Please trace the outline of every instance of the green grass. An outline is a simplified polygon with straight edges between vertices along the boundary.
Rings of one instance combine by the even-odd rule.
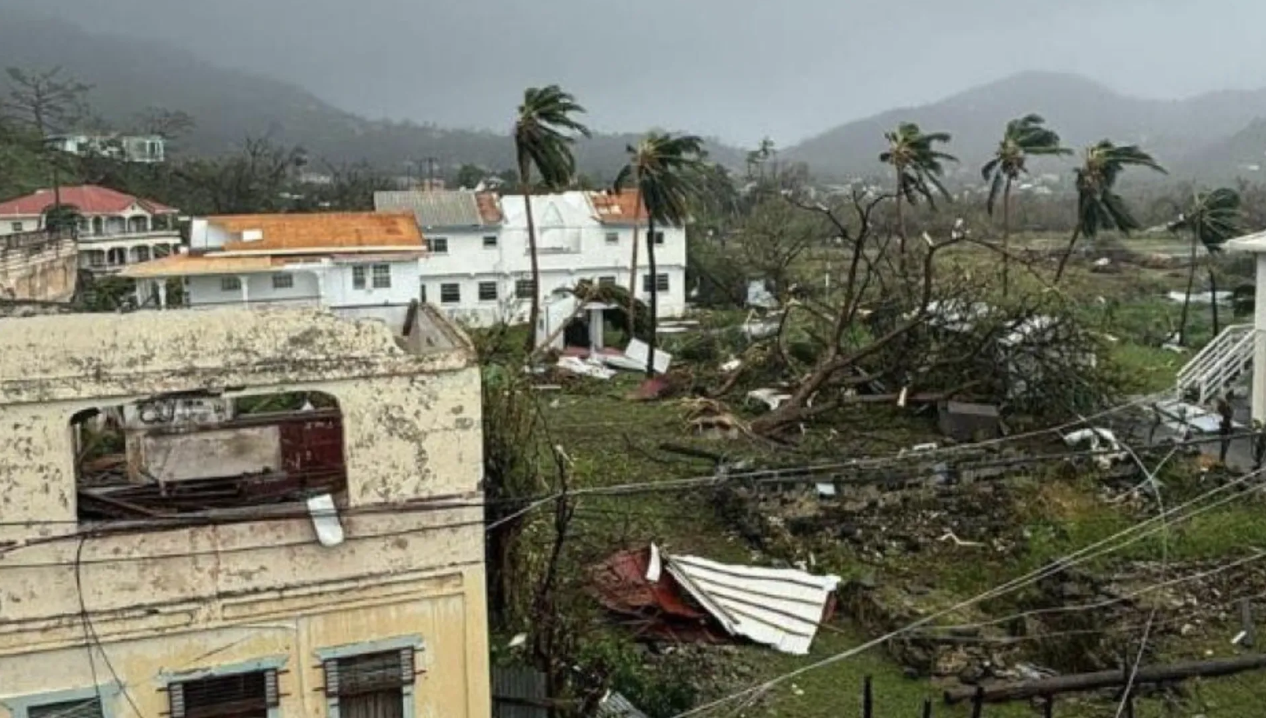
[[[664,441],[706,449],[763,466],[808,464],[828,459],[892,454],[901,447],[936,437],[932,424],[886,407],[854,408],[811,430],[797,449],[779,448],[744,435],[731,439],[706,439],[689,434],[678,401],[634,402],[625,396],[642,381],[636,374],[622,374],[610,382],[588,381],[566,392],[540,392],[540,404],[553,441],[566,450],[576,486],[602,486],[710,475],[711,463],[665,452],[657,446]],[[817,555],[817,570],[847,577],[872,576],[882,585],[915,577],[934,590],[919,600],[922,611],[933,612],[1108,537],[1146,517],[1153,510],[1106,502],[1095,478],[1036,477],[1013,483],[1016,521],[1028,532],[1026,550],[1017,557],[966,548],[938,548],[905,557],[859,558],[847,543]],[[697,554],[727,562],[769,563],[789,560],[756,552],[715,515],[704,490],[679,490],[616,496],[584,496],[579,503],[576,532],[587,553],[596,558],[615,550],[655,542],[674,552]],[[1173,386],[1175,372],[1192,356],[1158,348],[1159,339],[1175,325],[1180,306],[1163,299],[1164,291],[1183,286],[1181,273],[1151,271],[1096,276],[1074,265],[1062,290],[1079,303],[1088,320],[1116,336],[1107,358],[1127,379],[1129,393],[1153,392]],[[909,679],[880,647],[782,682],[744,710],[732,702],[716,709],[712,715],[843,716],[859,714],[863,677],[874,677],[876,716],[916,715],[925,696],[935,698],[934,716],[966,716],[968,705],[947,707],[939,702],[941,689],[926,679]],[[1167,540],[1174,561],[1243,557],[1251,546],[1266,547],[1266,525],[1257,499],[1230,503],[1174,527]],[[1190,694],[1177,709],[1145,697],[1138,705],[1139,714],[1199,713],[1234,716],[1259,714],[1266,676],[1254,673],[1232,678],[1184,683]],[[757,646],[740,646],[737,656],[756,669],[758,683],[858,646],[867,639],[845,616],[837,616],[816,638],[809,656],[788,656]],[[1160,559],[1163,542],[1158,535],[1086,564],[1088,569],[1110,575],[1122,562]],[[1177,464],[1166,476],[1165,495],[1169,506],[1209,489],[1211,480],[1195,479],[1189,464]],[[1065,697],[1055,704],[1058,715],[1111,714],[1112,709],[1089,695]],[[1225,639],[1215,645],[1171,642],[1163,647],[1162,660],[1199,658],[1209,646],[1226,655]],[[963,615],[977,619],[1008,613],[1015,598],[1006,597]],[[1197,342],[1209,336],[1208,307],[1195,307],[1189,326]],[[1036,716],[1027,702],[986,708],[987,716]],[[745,311],[704,316],[704,326],[720,326],[743,319]],[[733,407],[735,414],[745,418],[745,408]]]

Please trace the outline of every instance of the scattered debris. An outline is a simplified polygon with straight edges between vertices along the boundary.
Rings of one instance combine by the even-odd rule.
[[[639,709],[621,693],[614,691],[608,691],[598,703],[597,718],[639,718],[648,716]]]
[[[779,304],[774,296],[768,289],[764,280],[749,280],[746,293],[746,302],[749,307],[765,309],[769,310],[778,308]]]
[[[741,636],[791,654],[806,654],[819,625],[833,614],[838,576],[816,576],[800,570],[724,564],[693,556],[664,555],[654,543],[646,549],[617,553],[591,570],[595,592],[603,606],[617,615],[634,618],[631,624],[636,634],[682,642],[716,642]]]
[[[758,388],[747,393],[746,397],[751,400],[764,404],[771,410],[777,410],[783,403],[791,399],[792,395],[783,391],[772,388]]]
[[[602,360],[608,365],[615,368],[637,372],[646,371],[649,348],[646,343],[634,337],[629,343],[625,350],[623,355],[609,354],[602,355]],[[666,373],[672,360],[672,355],[656,348],[655,354],[654,371],[660,374]]]
[[[723,642],[729,639],[724,631],[707,613],[687,600],[685,592],[672,576],[664,575],[653,582],[646,579],[652,555],[651,547],[616,553],[591,569],[593,588],[599,602],[609,611],[621,617],[636,636],[680,642]]]
[[[1110,429],[1096,427],[1079,430],[1063,435],[1064,442],[1071,447],[1087,444],[1091,451],[1110,450],[1111,452],[1095,455],[1095,463],[1102,469],[1108,469],[1116,462],[1127,460],[1129,456],[1119,443],[1114,433]]]
[[[1216,294],[1211,291],[1206,291],[1202,292],[1193,292],[1190,296],[1190,302],[1196,304],[1211,304],[1215,302],[1220,305],[1230,304],[1234,295],[1233,291],[1218,291]],[[1188,297],[1185,292],[1178,290],[1168,291],[1167,298],[1170,302],[1182,303],[1187,302]]]
[[[646,577],[649,582],[656,582],[666,573],[671,576],[731,634],[742,636],[790,654],[806,654],[819,625],[830,617],[834,609],[834,593],[840,581],[836,575],[817,576],[795,569],[782,569],[724,564],[694,556],[662,556],[657,546],[652,545]]]
[[[938,404],[938,427],[943,434],[960,442],[979,441],[997,438],[1001,433],[999,412],[997,406],[953,401],[944,401]]]
[[[941,542],[948,540],[952,541],[956,546],[965,547],[978,547],[983,546],[983,543],[975,541],[967,541],[961,540],[954,532],[950,531],[938,538]]]
[[[318,540],[324,547],[332,547],[341,544],[344,539],[344,533],[334,501],[333,496],[327,493],[312,497],[307,500],[307,505]]]
[[[668,390],[669,384],[666,378],[661,376],[644,380],[636,389],[629,394],[629,399],[639,401],[645,401],[656,400],[662,397]]]
[[[616,375],[616,371],[604,366],[602,361],[592,358],[582,358],[564,355],[557,362],[557,367],[572,374],[603,380],[608,380]]]

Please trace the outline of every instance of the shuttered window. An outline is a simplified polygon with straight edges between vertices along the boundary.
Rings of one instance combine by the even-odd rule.
[[[324,664],[326,696],[337,703],[340,717],[405,717],[405,699],[412,696],[405,692],[415,682],[414,648],[407,647],[402,649],[325,660]]]
[[[669,274],[656,274],[655,289],[659,292],[668,292],[670,285],[669,278]],[[642,282],[643,292],[651,292],[651,276],[644,273]]]
[[[461,300],[460,285],[456,283],[442,283],[440,286],[440,300],[442,304],[459,304]]]
[[[168,684],[168,697],[171,717],[267,717],[270,709],[278,707],[279,699],[276,670],[271,669],[255,672],[216,676]]]

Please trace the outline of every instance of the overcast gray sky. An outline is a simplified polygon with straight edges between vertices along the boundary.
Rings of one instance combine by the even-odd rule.
[[[1266,86],[1261,38],[1266,26],[1266,3],[1261,0],[741,0],[642,0],[614,3],[597,0],[43,0],[37,5],[98,31],[163,38],[213,62],[294,81],[344,109],[373,117],[405,118],[444,125],[503,129],[525,85],[559,82],[589,108],[591,124],[598,129],[640,131],[652,125],[684,129],[748,145],[768,134],[784,145],[843,122],[897,106],[924,103],[1023,69],[1081,72],[1124,92],[1151,97],[1180,97],[1208,90]]]

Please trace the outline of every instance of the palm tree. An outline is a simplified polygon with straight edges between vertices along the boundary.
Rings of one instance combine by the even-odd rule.
[[[1184,345],[1186,338],[1186,326],[1196,270],[1198,246],[1203,246],[1210,259],[1207,266],[1210,285],[1213,329],[1214,337],[1220,332],[1217,299],[1217,285],[1212,256],[1221,252],[1226,241],[1243,233],[1242,199],[1239,193],[1229,188],[1219,188],[1207,193],[1196,193],[1187,209],[1167,227],[1173,232],[1188,231],[1191,235],[1190,265],[1188,281],[1180,320],[1178,345]]]
[[[1122,197],[1115,192],[1115,184],[1121,173],[1129,166],[1146,167],[1162,173],[1167,172],[1151,156],[1136,145],[1117,146],[1109,140],[1105,139],[1085,149],[1082,166],[1077,168],[1075,183],[1078,197],[1077,218],[1072,236],[1058,266],[1054,282],[1059,282],[1078,239],[1083,236],[1094,239],[1100,229],[1115,229],[1125,234],[1140,227]]]
[[[646,246],[650,294],[650,324],[646,375],[653,378],[656,346],[656,320],[658,305],[654,236],[656,224],[680,226],[687,221],[690,207],[701,191],[701,182],[708,170],[704,159],[703,142],[698,136],[651,132],[636,147],[628,146],[629,163],[620,170],[614,182],[615,191],[633,183],[647,214]],[[635,295],[635,276],[630,281],[630,294]]]
[[[1044,127],[1044,119],[1035,113],[1009,121],[993,158],[982,167],[982,177],[990,186],[986,210],[992,216],[998,194],[1001,190],[1003,201],[1003,233],[1002,244],[1003,252],[1002,281],[1003,295],[1008,294],[1009,276],[1009,251],[1010,205],[1012,184],[1020,175],[1027,172],[1026,161],[1029,156],[1040,155],[1067,155],[1073,153],[1070,149],[1060,146],[1060,137],[1056,132]]]
[[[534,349],[536,327],[540,310],[540,280],[535,230],[531,204],[532,185],[531,172],[534,166],[540,176],[542,186],[550,189],[564,187],[570,183],[575,172],[575,162],[571,147],[576,134],[588,136],[589,130],[572,116],[584,113],[584,108],[577,104],[573,96],[554,84],[540,88],[532,87],[525,90],[523,102],[519,107],[513,131],[520,188],[525,204],[533,290],[530,306],[527,351]]]
[[[949,196],[940,179],[944,171],[943,161],[958,162],[954,156],[937,150],[935,145],[950,142],[951,134],[940,132],[924,134],[916,123],[899,123],[897,130],[884,133],[889,149],[879,155],[880,162],[893,166],[897,184],[896,201],[900,247],[904,255],[906,235],[903,211],[903,200],[914,206],[920,196],[935,208],[933,189],[949,200]]]

